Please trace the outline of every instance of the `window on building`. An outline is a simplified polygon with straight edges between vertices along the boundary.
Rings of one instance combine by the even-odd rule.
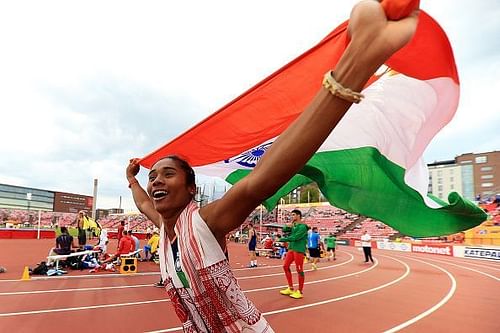
[[[438,184],[442,184],[442,178],[438,178],[437,182]]]
[[[454,177],[450,177],[450,182],[454,182]]]
[[[437,176],[440,177],[442,176],[442,170],[438,170],[437,172]]]
[[[474,184],[473,177],[473,165],[464,165],[461,169],[461,190],[464,197],[470,200],[474,200],[475,198]]]
[[[478,163],[487,163],[487,156],[479,156],[475,158],[475,162]]]
[[[443,186],[441,185],[438,186],[438,191],[442,191],[443,190]]]
[[[482,183],[481,186],[484,187],[491,187],[495,184],[491,183]]]
[[[438,196],[441,200],[443,198],[443,194],[442,193],[438,193]]]
[[[493,175],[481,175],[481,179],[492,179],[493,177]]]
[[[450,169],[449,172],[450,175],[453,175],[454,173],[454,169]]]
[[[460,162],[462,164],[468,164],[473,162],[470,160],[465,160]]]
[[[483,171],[490,171],[494,168],[487,166],[489,167],[481,167],[480,170]]]
[[[454,190],[454,184],[450,184],[450,189],[453,190]]]

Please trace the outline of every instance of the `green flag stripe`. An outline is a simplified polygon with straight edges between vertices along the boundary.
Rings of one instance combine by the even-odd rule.
[[[298,186],[315,181],[324,195],[332,205],[343,209],[349,212],[361,214],[383,222],[404,234],[415,237],[426,237],[446,235],[469,229],[483,222],[487,216],[481,209],[455,192],[451,193],[448,198],[449,204],[442,202],[444,206],[440,208],[431,208],[426,205],[420,194],[404,182],[405,170],[387,159],[377,149],[370,147],[316,153],[306,166],[274,195],[268,199],[264,204],[268,210],[272,209],[281,197],[285,195]],[[237,170],[229,175],[226,180],[233,184],[248,174],[249,170]],[[437,198],[431,198],[438,202]]]

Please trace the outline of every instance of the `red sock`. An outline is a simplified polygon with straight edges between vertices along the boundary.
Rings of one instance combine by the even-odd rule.
[[[302,271],[297,273],[299,274],[298,275],[299,287],[300,292],[302,292],[305,279],[304,272]]]
[[[302,292],[304,283],[305,277],[303,270],[304,254],[300,253],[295,253],[295,263],[298,275],[299,287],[299,291]]]

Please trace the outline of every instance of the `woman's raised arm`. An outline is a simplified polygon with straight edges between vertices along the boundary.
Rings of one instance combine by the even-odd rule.
[[[249,175],[235,185],[219,200],[202,208],[200,213],[218,239],[240,225],[252,210],[264,200],[273,194],[305,165],[346,113],[352,103],[331,93],[326,88],[321,88],[309,105],[293,124],[283,132]],[[354,7],[351,13],[348,29],[351,41],[333,71],[335,80],[343,86],[359,92],[376,70],[395,52],[405,45],[412,37],[416,29],[418,12],[417,8],[407,17],[397,21],[388,20],[380,3],[373,0],[367,0],[361,2]]]
[[[129,186],[132,192],[133,198],[136,206],[139,210],[142,213],[151,221],[152,221],[155,226],[159,228],[161,227],[161,217],[154,207],[151,199],[145,191],[140,185],[135,177],[140,170],[139,159],[131,159],[129,164],[126,170],[126,176],[129,183]]]

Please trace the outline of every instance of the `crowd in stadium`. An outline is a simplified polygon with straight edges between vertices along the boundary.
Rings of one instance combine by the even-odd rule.
[[[265,209],[257,208],[251,213],[241,228],[228,235],[229,239],[234,240],[236,235],[241,243],[246,241],[245,231],[248,224],[253,223],[262,240],[267,235],[278,231],[280,227],[291,220],[291,210],[296,209],[301,210],[305,222],[311,227],[317,227],[320,234],[325,235],[332,233],[339,237],[347,239],[360,239],[366,230],[375,240],[399,238],[405,235],[399,235],[397,231],[381,222],[367,217],[349,213],[343,210],[326,204],[322,205],[299,207],[292,205],[281,205],[268,213]],[[113,232],[117,231],[121,223],[125,223],[127,230],[132,230],[136,233],[150,236],[154,229],[153,223],[140,213],[125,213],[123,214],[111,214],[96,221],[100,228]],[[12,209],[0,209],[0,227],[15,228],[38,228],[38,212]],[[43,210],[40,214],[40,229],[51,229],[63,227],[76,228],[78,213],[43,212]],[[500,197],[483,199],[479,204],[492,217],[487,221],[487,225],[500,226]]]
[[[304,215],[304,219],[309,225],[317,227],[322,234],[333,233],[349,238],[359,239],[366,229],[375,237],[388,238],[398,233],[397,231],[379,221],[346,212],[338,208],[330,206],[316,206],[318,207],[299,208]],[[99,225],[103,228],[116,231],[121,221],[125,221],[127,227],[141,233],[151,233],[154,226],[142,213],[126,213],[124,214],[112,214],[98,220]],[[38,227],[38,212],[29,214],[27,210],[0,209],[0,227]],[[51,229],[58,227],[76,227],[77,213],[40,212],[40,228]],[[283,224],[290,220],[290,213],[294,206],[288,205],[289,207],[262,213],[262,219],[263,231],[268,231],[275,225]],[[495,224],[500,226],[500,215],[497,203],[480,204],[492,217]],[[248,218],[243,227],[248,223],[260,224],[260,209],[256,209]]]

